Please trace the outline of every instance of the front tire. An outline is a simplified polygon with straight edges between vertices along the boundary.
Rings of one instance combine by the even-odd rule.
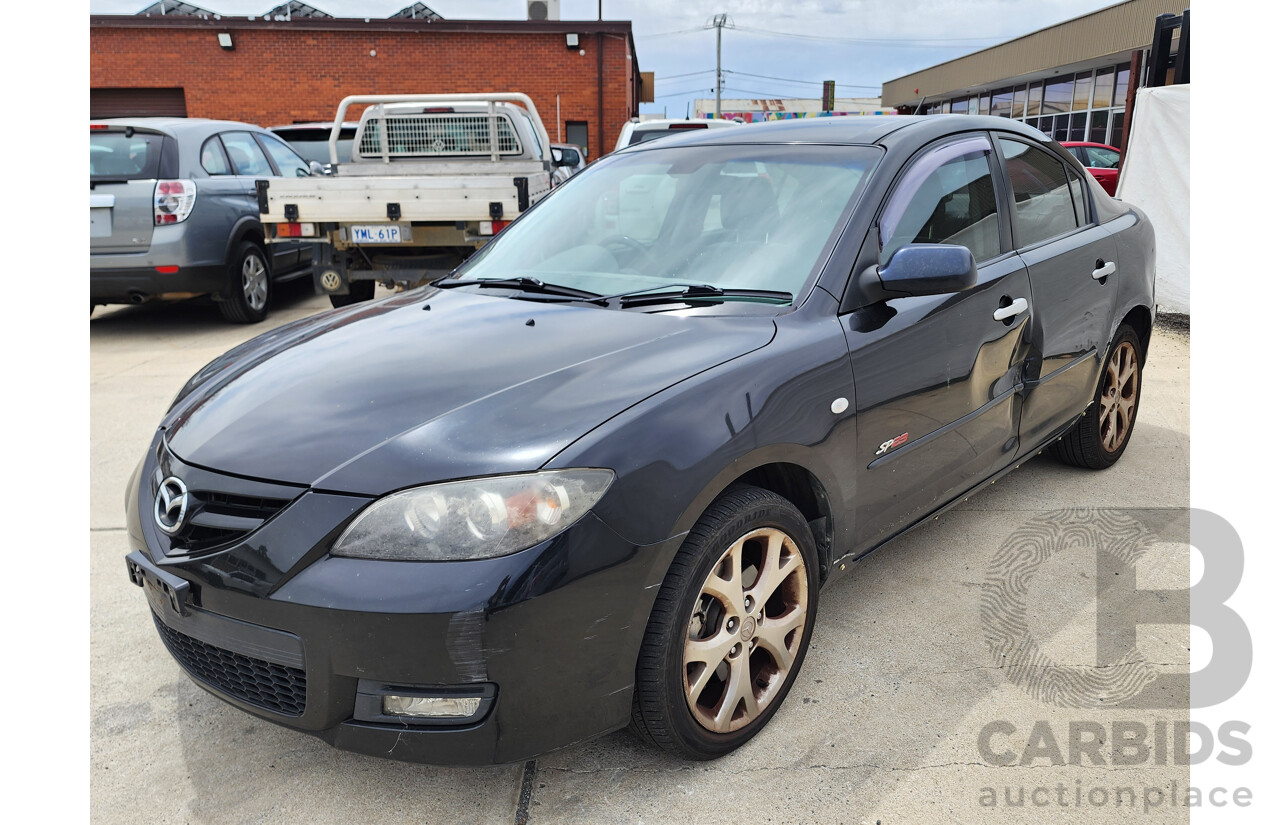
[[[236,323],[257,323],[265,319],[268,313],[272,290],[270,270],[262,247],[250,241],[245,241],[240,244],[228,267],[228,281],[226,295],[217,305],[226,320]]]
[[[734,487],[715,500],[694,526],[676,556],[656,600],[638,658],[631,728],[641,738],[666,750],[700,761],[728,754],[756,735],[781,705],[804,661],[816,613],[818,590],[818,556],[814,539],[803,516],[789,501],[763,488]]]
[[[1051,453],[1063,463],[1093,469],[1110,468],[1122,455],[1131,437],[1136,421],[1141,390],[1142,365],[1141,344],[1134,330],[1123,324],[1117,332],[1108,354],[1094,399],[1087,412],[1063,438],[1052,446]]]

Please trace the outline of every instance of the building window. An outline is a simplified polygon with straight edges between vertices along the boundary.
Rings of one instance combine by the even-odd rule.
[[[1123,107],[1126,102],[1130,76],[1130,68],[1128,64],[1123,64],[1117,67],[1113,105],[1117,107]]]
[[[1073,85],[1073,80],[1064,80],[1045,85],[1043,107],[1042,111],[1047,114],[1052,114],[1069,111]]]
[[[968,114],[968,98],[959,98],[951,101],[951,113],[960,114]]]
[[[1012,108],[1013,92],[1012,88],[1006,88],[993,93],[991,107],[991,115],[1005,117],[1010,117]]]
[[[975,115],[979,113],[979,97],[976,95],[969,97],[968,112]]]
[[[588,123],[584,121],[567,121],[565,125],[566,142],[579,146],[585,149],[589,147],[589,134]]]
[[[1040,81],[1030,84],[1026,107],[1026,116],[1033,119],[1041,114],[1041,104],[1043,93],[1043,85]]]
[[[1106,142],[1113,147],[1120,148],[1123,135],[1125,116],[1123,109],[1113,110],[1110,120],[1110,140]]]
[[[1025,116],[1027,95],[1027,86],[1018,86],[1014,91],[1011,116],[1013,119],[1021,119]]]
[[[1115,71],[1111,68],[1098,70],[1093,93],[1092,108],[1097,109],[1106,109],[1112,106],[1112,96],[1114,87]]]
[[[1097,143],[1107,143],[1107,139],[1109,135],[1108,128],[1109,110],[1093,111],[1091,115],[1089,141]]]
[[[1074,87],[1074,94],[1071,109],[1073,111],[1078,111],[1087,110],[1089,107],[1091,96],[1092,72],[1083,72],[1076,75]]]
[[[1076,112],[1070,115],[1069,134],[1068,140],[1073,141],[1085,141],[1087,118],[1087,112]]]

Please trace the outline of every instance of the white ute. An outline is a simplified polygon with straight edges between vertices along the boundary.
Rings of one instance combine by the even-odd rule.
[[[269,241],[313,240],[317,245],[313,278],[318,292],[328,295],[335,307],[371,298],[377,281],[390,287],[409,288],[442,277],[550,191],[556,164],[547,132],[530,97],[519,93],[480,94],[358,95],[343,99],[333,120],[336,125],[330,136],[330,175],[257,181],[259,211]],[[339,129],[351,105],[366,105],[356,132],[349,162],[338,161]]]

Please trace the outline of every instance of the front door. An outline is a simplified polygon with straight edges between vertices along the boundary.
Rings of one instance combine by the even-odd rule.
[[[879,229],[868,242],[879,243],[881,266],[886,264],[898,248],[909,243],[944,243],[968,246],[979,268],[976,287],[956,294],[892,299],[843,316],[854,376],[857,411],[857,528],[859,549],[866,549],[899,532],[923,515],[972,487],[1013,459],[1017,446],[1017,424],[1031,294],[1026,268],[1012,248],[997,189],[991,144],[985,136],[969,136],[928,147],[903,174],[880,214]]]

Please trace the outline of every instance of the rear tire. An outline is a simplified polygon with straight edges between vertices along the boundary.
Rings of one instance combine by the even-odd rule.
[[[654,605],[638,658],[631,727],[639,737],[658,747],[694,760],[719,758],[745,743],[762,729],[783,702],[802,665],[816,615],[819,560],[813,536],[801,513],[787,499],[761,488],[740,486],[723,493],[700,517],[674,559]]]
[[[1051,446],[1051,455],[1066,464],[1093,469],[1107,469],[1120,458],[1128,444],[1136,422],[1141,391],[1142,348],[1136,333],[1130,326],[1122,325],[1118,330],[1109,350],[1093,401],[1088,410],[1062,439]]]
[[[348,294],[329,294],[329,300],[335,309],[370,300],[375,296],[376,282],[372,280],[361,280],[348,283],[349,290]]]
[[[269,310],[272,289],[271,276],[266,255],[261,246],[251,241],[244,241],[239,246],[228,267],[228,281],[224,298],[217,303],[224,319],[236,323],[257,323],[265,319]]]

